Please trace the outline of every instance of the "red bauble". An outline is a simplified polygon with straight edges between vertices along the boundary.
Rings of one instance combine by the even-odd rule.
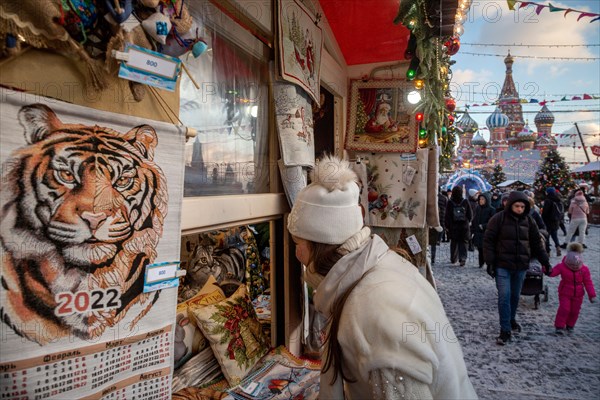
[[[447,118],[448,118],[448,125],[451,126],[454,124],[455,118],[452,114],[449,114]]]
[[[450,112],[454,112],[454,111],[456,107],[456,102],[453,98],[449,97],[447,98],[445,98],[445,105],[446,109]]]
[[[460,46],[460,41],[459,39],[455,37],[456,38],[451,38],[447,40],[444,44],[444,45],[447,49],[447,54],[451,56],[456,54],[459,50]]]

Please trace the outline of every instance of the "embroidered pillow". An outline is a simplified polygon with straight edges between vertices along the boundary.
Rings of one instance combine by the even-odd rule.
[[[234,294],[225,300],[208,306],[190,308],[200,329],[209,342],[225,376],[231,386],[237,385],[246,374],[269,349],[269,343],[262,332],[261,327],[250,299],[245,285],[240,285]]]
[[[216,281],[214,277],[210,276],[207,282],[201,290],[193,297],[188,301],[178,304],[174,338],[174,368],[177,369],[185,363],[193,356],[208,346],[206,339],[198,328],[192,314],[188,311],[190,306],[209,305],[224,300],[226,297],[219,287],[215,285]]]

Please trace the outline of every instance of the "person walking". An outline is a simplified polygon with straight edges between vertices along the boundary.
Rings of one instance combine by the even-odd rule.
[[[288,219],[288,229],[296,246],[295,253],[298,260],[306,266],[305,280],[315,289],[313,300],[316,310],[328,320],[320,381],[319,399],[379,399],[397,397],[420,399],[473,399],[477,397],[468,375],[461,348],[435,289],[419,272],[414,265],[394,251],[377,235],[372,235],[368,227],[363,226],[363,217],[358,202],[360,189],[356,182],[357,178],[347,162],[331,156],[326,156],[316,164],[311,176],[312,183],[298,193]]]
[[[431,263],[435,264],[437,246],[440,244],[440,238],[444,236],[445,224],[445,212],[448,199],[443,193],[444,192],[440,191],[437,196],[438,201],[437,205],[438,209],[440,225],[439,227],[430,227],[428,232],[429,236],[429,241],[431,252]]]
[[[528,195],[528,198],[530,206],[530,210],[529,215],[535,222],[541,235],[543,236],[544,242],[544,246],[548,254],[550,254],[549,237],[547,229],[539,211],[535,206],[534,197]]]
[[[496,340],[497,344],[504,345],[511,341],[511,331],[520,332],[522,328],[516,319],[516,315],[523,283],[531,259],[535,257],[549,272],[550,268],[548,255],[545,250],[537,225],[529,215],[530,206],[526,195],[521,192],[514,191],[509,194],[505,210],[494,215],[488,223],[484,235],[483,251],[488,274],[495,278],[498,295],[498,309],[500,324],[500,334]]]
[[[491,217],[495,214],[495,210],[491,205],[490,194],[489,193],[480,194],[478,198],[478,204],[475,210],[474,217],[471,226],[471,230],[473,233],[473,245],[477,248],[478,254],[479,268],[482,268],[484,264],[483,245],[483,238],[486,227]]]
[[[566,328],[567,333],[572,333],[579,315],[585,293],[587,291],[590,302],[595,303],[596,295],[589,268],[583,262],[582,254],[584,249],[580,243],[569,243],[567,254],[560,263],[554,266],[549,274],[550,277],[561,276],[561,280],[558,287],[559,303],[554,325],[556,330],[555,333],[562,336]]]
[[[472,210],[467,200],[463,196],[463,189],[459,185],[452,188],[452,193],[447,205],[445,216],[445,224],[448,230],[448,235],[450,239],[451,255],[451,263],[454,264],[459,260],[460,266],[464,266],[467,258],[467,246],[470,235],[470,223],[473,217]]]
[[[566,239],[572,238],[576,231],[578,230],[577,240],[581,244],[583,248],[587,248],[584,242],[585,240],[587,224],[587,216],[589,213],[589,205],[582,191],[578,190],[570,203],[568,211],[570,216],[570,220]],[[566,243],[564,243],[562,248],[566,248]]]
[[[448,242],[446,229],[445,222],[445,212],[449,197],[443,189],[444,188],[440,188],[440,190],[437,196],[438,200],[438,208],[440,225],[441,225],[443,229],[440,235],[441,236],[438,242]]]
[[[548,187],[546,190],[546,198],[544,201],[542,208],[542,218],[550,236],[555,244],[556,250],[556,255],[560,257],[561,253],[560,244],[557,233],[560,226],[560,222],[564,217],[564,209],[560,198],[557,193],[556,189],[553,187]]]
[[[503,211],[504,211],[505,207],[507,203],[510,192],[505,192],[500,195],[500,199],[499,206],[495,208],[496,212],[497,213]]]
[[[501,207],[501,194],[499,190],[498,189],[494,189],[492,193],[491,200],[491,206],[495,209],[497,209]]]

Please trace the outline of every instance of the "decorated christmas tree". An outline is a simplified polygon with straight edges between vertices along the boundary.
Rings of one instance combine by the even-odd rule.
[[[359,99],[357,103],[356,116],[356,122],[355,133],[364,133],[365,131],[365,127],[369,119],[369,118],[365,111],[364,103]]]
[[[489,182],[492,186],[497,187],[497,185],[505,181],[506,181],[506,176],[501,165],[497,164],[494,168],[492,173],[489,179]]]
[[[563,157],[555,150],[550,150],[536,174],[534,186],[536,200],[541,201],[545,198],[545,192],[548,187],[554,187],[564,199],[566,199],[570,191],[576,187],[576,184],[571,176],[571,172]]]

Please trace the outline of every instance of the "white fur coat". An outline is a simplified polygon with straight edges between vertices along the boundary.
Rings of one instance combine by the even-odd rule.
[[[389,249],[382,239],[375,235],[372,239],[338,261],[320,284],[314,299],[317,310],[329,318],[334,300],[366,272],[373,269],[354,289],[345,304],[340,322],[339,339],[343,352],[345,370],[351,372],[357,383],[346,383],[346,396],[353,399],[370,398],[371,390],[368,380],[369,372],[381,369],[394,369],[409,377],[428,385],[434,399],[473,399],[477,397],[468,376],[460,345],[448,320],[441,302],[433,287],[419,273],[415,266]],[[330,371],[321,377],[320,398],[344,398],[339,378],[336,385],[330,386],[331,376]]]

